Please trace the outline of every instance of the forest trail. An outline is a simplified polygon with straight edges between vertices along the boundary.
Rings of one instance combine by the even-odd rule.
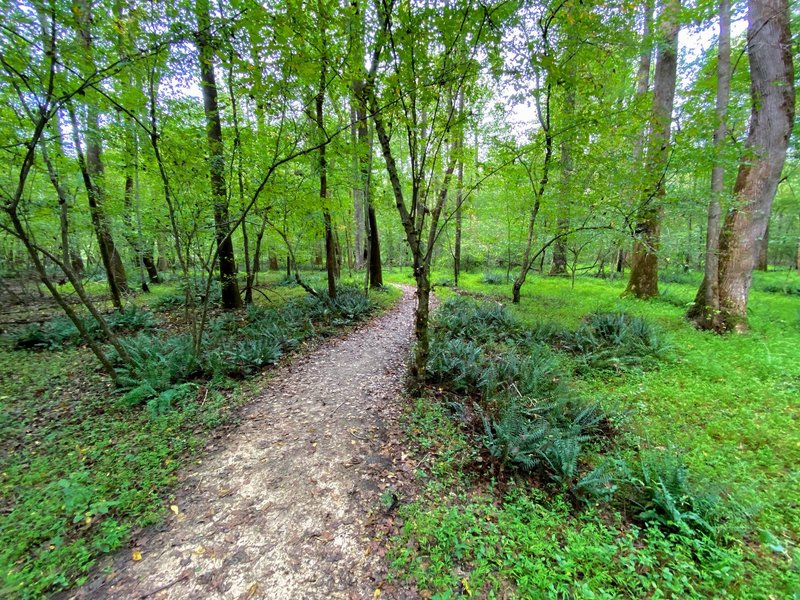
[[[141,560],[134,560],[130,549],[114,558],[110,573],[97,572],[84,587],[69,595],[73,598],[235,599],[372,598],[376,587],[375,575],[382,570],[378,555],[369,551],[368,525],[373,512],[380,510],[381,474],[393,464],[386,447],[381,454],[385,428],[399,411],[407,351],[411,342],[415,301],[413,288],[404,287],[402,300],[396,308],[339,339],[330,340],[306,356],[279,368],[260,397],[245,409],[240,426],[221,442],[222,448],[206,457],[187,473],[177,500],[178,511],[159,530],[150,528],[134,539],[134,552],[141,552]]]

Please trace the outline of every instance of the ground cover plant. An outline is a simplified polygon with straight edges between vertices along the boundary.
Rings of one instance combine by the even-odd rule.
[[[235,422],[236,411],[263,383],[262,370],[311,339],[328,335],[390,306],[400,294],[396,288],[373,292],[366,300],[361,289],[341,285],[336,299],[306,297],[297,285],[275,292],[265,289],[272,302],[262,301],[244,311],[214,315],[199,355],[192,353],[191,338],[183,329],[179,303],[170,311],[153,314],[145,308],[132,308],[110,317],[133,361],[120,371],[120,387],[114,387],[89,358],[87,349],[71,336],[52,336],[63,326],[58,318],[36,325],[43,343],[20,345],[19,340],[32,338],[28,330],[8,332],[0,356],[0,596],[37,597],[78,584],[98,557],[121,547],[134,529],[160,520],[168,509],[178,470],[203,448],[213,429]],[[154,297],[172,297],[175,293],[165,286]]]
[[[579,277],[574,288],[562,278],[537,277],[518,308],[506,303],[506,291],[484,282],[481,274],[462,274],[462,292],[481,299],[477,304],[446,290],[436,320],[429,393],[409,409],[406,428],[430,466],[417,473],[425,491],[398,511],[402,525],[390,551],[396,575],[436,598],[471,594],[482,597],[790,597],[800,589],[797,546],[800,487],[795,476],[800,446],[795,420],[798,373],[791,349],[800,344],[800,329],[793,326],[798,306],[787,296],[760,290],[780,275],[769,273],[756,276],[749,335],[723,339],[697,330],[683,318],[684,308],[657,299],[644,303],[621,297],[624,283]],[[586,361],[580,350],[594,351],[595,345],[575,344],[576,333],[588,327],[596,338],[600,326],[611,326],[616,335],[631,322],[635,341],[646,328],[653,343],[611,344],[623,357],[632,351],[637,360]],[[549,374],[531,395],[506,384],[486,386],[487,379],[509,382],[512,378],[485,375],[492,370],[519,371],[514,365],[529,348],[536,348],[534,364],[522,370],[534,378],[538,368]],[[577,410],[557,409],[558,423],[547,413],[555,396],[579,401],[577,412],[591,406],[588,430],[572,424]],[[693,283],[670,283],[669,291],[692,302]],[[477,314],[478,327],[470,328],[469,310]],[[472,449],[454,457],[449,447]],[[636,353],[651,349],[646,361]],[[464,404],[486,407],[472,412]]]

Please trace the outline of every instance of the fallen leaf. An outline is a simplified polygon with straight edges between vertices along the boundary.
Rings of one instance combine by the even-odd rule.
[[[141,561],[143,557],[141,551],[137,549],[134,549],[132,553],[132,560],[135,561]]]
[[[379,598],[381,594],[381,590],[378,588],[376,588],[374,592],[373,597],[375,599]]]
[[[170,509],[175,515],[179,515],[180,514],[180,510],[178,506],[176,505],[172,505],[171,504]]]

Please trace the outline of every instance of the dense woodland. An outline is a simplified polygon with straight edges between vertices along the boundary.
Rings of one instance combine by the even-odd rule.
[[[454,304],[432,325],[432,293],[463,289],[517,305],[534,304],[553,277],[564,303],[584,306],[572,292],[600,281],[629,304],[664,301],[679,309],[682,322],[736,344],[755,313],[750,301],[754,272],[777,271],[773,292],[794,296],[800,257],[800,149],[796,130],[794,57],[800,54],[800,11],[785,0],[600,2],[572,0],[501,2],[309,2],[193,1],[132,3],[124,0],[4,0],[0,39],[0,298],[7,309],[1,326],[17,352],[75,346],[92,355],[97,379],[115,385],[129,407],[145,405],[154,419],[195,392],[192,381],[248,377],[318,330],[354,322],[393,300],[380,292],[391,279],[416,286],[412,388],[421,394],[431,382],[457,394],[483,399],[486,452],[504,465],[516,462],[500,438],[512,409],[485,408],[492,390],[442,365],[463,350],[464,328],[447,320],[482,308]],[[136,330],[154,327],[150,311],[160,306],[171,311],[165,330],[180,333],[163,346]],[[581,338],[537,332],[538,340],[572,356],[585,356]],[[473,356],[509,358],[483,339]],[[73,575],[47,579],[40,591],[75,583]],[[670,297],[670,282],[691,288],[691,299]],[[275,289],[291,290],[292,303],[276,305]],[[236,347],[225,335],[246,323]],[[519,470],[533,469],[517,447]],[[537,361],[526,349],[515,361]],[[565,490],[579,485],[564,474]],[[619,372],[632,366],[615,357]],[[536,314],[548,318],[546,301]]]

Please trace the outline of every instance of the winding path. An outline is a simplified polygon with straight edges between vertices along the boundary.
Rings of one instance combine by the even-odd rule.
[[[380,453],[385,424],[397,414],[404,374],[404,362],[411,339],[415,291],[404,286],[402,299],[395,309],[339,339],[330,340],[295,364],[286,364],[276,372],[261,396],[246,409],[241,424],[222,444],[222,449],[208,456],[186,475],[178,500],[178,511],[159,529],[149,529],[133,540],[142,560],[134,561],[129,550],[111,561],[109,573],[96,573],[72,598],[249,599],[373,598],[375,574],[381,572],[380,560],[369,548],[368,522],[380,505],[379,498],[387,483],[381,479],[392,459]]]

